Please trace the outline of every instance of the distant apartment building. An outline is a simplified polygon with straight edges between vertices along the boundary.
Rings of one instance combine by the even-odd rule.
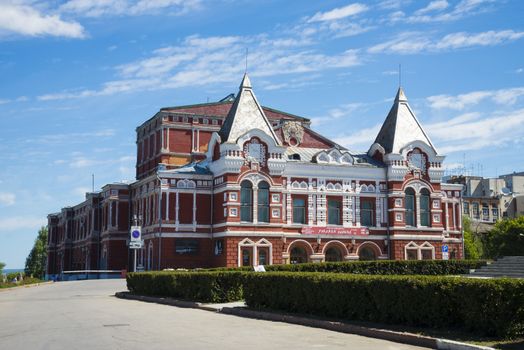
[[[497,178],[485,178],[478,176],[453,176],[445,180],[449,183],[459,184],[463,185],[463,214],[474,220],[492,224],[501,218],[514,218],[524,214],[524,172],[510,174],[502,175]]]

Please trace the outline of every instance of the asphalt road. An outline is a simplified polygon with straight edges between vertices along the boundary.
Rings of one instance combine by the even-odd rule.
[[[114,292],[126,290],[125,280],[95,280],[91,281],[64,282],[0,292],[0,350],[49,349],[148,349],[291,349],[418,349],[422,348],[354,335],[283,323],[250,319],[193,309],[188,309],[114,298]]]

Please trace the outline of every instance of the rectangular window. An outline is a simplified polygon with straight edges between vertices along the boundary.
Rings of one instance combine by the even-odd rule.
[[[306,222],[306,215],[305,200],[301,198],[293,198],[293,223],[305,224]]]
[[[328,199],[328,224],[333,225],[340,225],[341,223],[341,219],[340,221],[341,215],[341,202],[340,200],[332,199]]]
[[[424,260],[432,260],[433,258],[432,254],[432,250],[428,249],[421,249],[421,259]]]
[[[418,249],[407,249],[406,252],[406,260],[418,260]]]
[[[361,225],[366,226],[373,226],[373,221],[374,223],[373,216],[374,218],[373,202],[372,202],[368,200],[362,200],[361,203],[361,208],[360,212],[361,216]]]
[[[464,214],[469,216],[469,204],[468,202],[464,202],[463,205],[463,212]]]
[[[472,206],[473,213],[473,217],[474,219],[478,219],[480,218],[479,211],[479,204],[477,203],[473,203]]]
[[[199,244],[198,240],[194,239],[176,239],[175,242],[175,252],[178,254],[197,254],[198,252]]]

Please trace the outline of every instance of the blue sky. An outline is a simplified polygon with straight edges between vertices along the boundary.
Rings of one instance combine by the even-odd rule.
[[[439,151],[447,156],[447,166],[452,173],[465,162],[470,171],[489,177],[524,169],[524,21],[524,2],[477,0],[400,1],[396,0],[356,2],[332,0],[317,1],[179,0],[78,0],[64,1],[0,0],[0,259],[10,268],[22,267],[40,225],[45,224],[47,214],[81,202],[91,187],[91,174],[95,173],[95,185],[98,189],[107,182],[134,179],[135,128],[162,107],[216,101],[237,90],[244,70],[245,52],[248,47],[248,70],[258,98],[264,105],[311,118],[315,129],[353,150],[365,151],[372,142],[389,109],[398,86],[398,65],[402,63],[402,83],[412,107]]]

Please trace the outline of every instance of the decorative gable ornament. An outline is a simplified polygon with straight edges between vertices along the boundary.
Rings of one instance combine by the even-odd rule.
[[[282,129],[284,137],[285,142],[290,145],[293,146],[299,145],[302,142],[304,134],[304,129],[300,122],[293,121],[289,121],[284,123]]]

